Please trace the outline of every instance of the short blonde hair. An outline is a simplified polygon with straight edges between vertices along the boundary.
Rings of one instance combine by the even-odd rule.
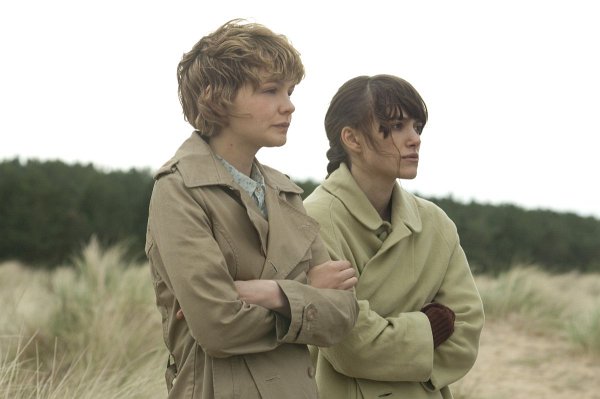
[[[299,53],[290,43],[285,36],[276,34],[265,26],[236,19],[226,23],[212,33],[202,38],[189,52],[184,55],[177,68],[179,98],[182,106],[185,119],[203,136],[209,137],[219,132],[222,127],[227,126],[229,118],[228,110],[240,88],[248,83],[256,87],[260,85],[265,73],[271,78],[278,80],[288,80],[297,84],[304,78],[304,69]]]

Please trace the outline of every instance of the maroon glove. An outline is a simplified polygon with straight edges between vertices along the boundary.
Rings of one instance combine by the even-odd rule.
[[[431,327],[434,344],[434,348],[436,348],[450,337],[454,331],[455,313],[449,308],[439,303],[434,302],[426,305],[420,310],[428,317]]]

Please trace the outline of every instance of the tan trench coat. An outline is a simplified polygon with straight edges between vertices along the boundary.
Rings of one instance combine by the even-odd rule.
[[[164,340],[175,364],[166,371],[169,398],[264,398],[317,398],[315,375],[306,344],[328,346],[337,342],[350,330],[356,320],[358,309],[354,293],[349,291],[315,289],[307,284],[307,269],[330,259],[320,237],[318,224],[306,215],[299,194],[301,190],[284,175],[270,168],[258,165],[265,179],[268,222],[261,214],[255,202],[236,184],[202,138],[195,133],[180,148],[174,157],[158,171],[150,205],[146,248],[154,284],[157,306],[162,316]],[[260,306],[247,304],[239,299],[233,280],[275,279],[291,303],[291,320]],[[177,320],[175,314],[181,307],[186,320]]]
[[[386,398],[431,399],[452,398],[448,385],[463,377],[473,365],[477,356],[480,334],[484,320],[483,306],[473,279],[454,224],[439,207],[430,202],[414,196],[396,184],[392,196],[392,223],[383,222],[354,180],[346,165],[342,164],[329,178],[306,199],[305,204],[308,213],[321,224],[321,234],[333,259],[346,259],[355,265],[359,281],[355,289],[360,308],[358,320],[352,332],[338,344],[318,351],[317,378],[320,394],[326,399]],[[434,350],[430,323],[420,309],[434,300],[451,308],[456,314],[455,331],[451,337]]]

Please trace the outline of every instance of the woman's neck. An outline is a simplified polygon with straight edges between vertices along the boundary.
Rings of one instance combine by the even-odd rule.
[[[226,135],[217,134],[217,135],[209,138],[208,143],[214,153],[226,160],[230,164],[236,168],[240,172],[250,176],[254,159],[257,151],[246,146],[240,145],[234,141],[229,139]]]
[[[384,179],[375,177],[357,165],[353,165],[351,169],[351,173],[357,184],[365,194],[369,201],[383,220],[390,222],[391,220],[391,200],[393,189],[395,184],[395,180]]]

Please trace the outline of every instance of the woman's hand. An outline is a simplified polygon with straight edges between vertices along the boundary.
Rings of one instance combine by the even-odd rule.
[[[329,261],[313,267],[307,272],[309,284],[314,287],[319,288],[325,288],[345,290],[352,289],[358,281],[357,277],[355,275],[355,271],[352,266],[348,261]]]

